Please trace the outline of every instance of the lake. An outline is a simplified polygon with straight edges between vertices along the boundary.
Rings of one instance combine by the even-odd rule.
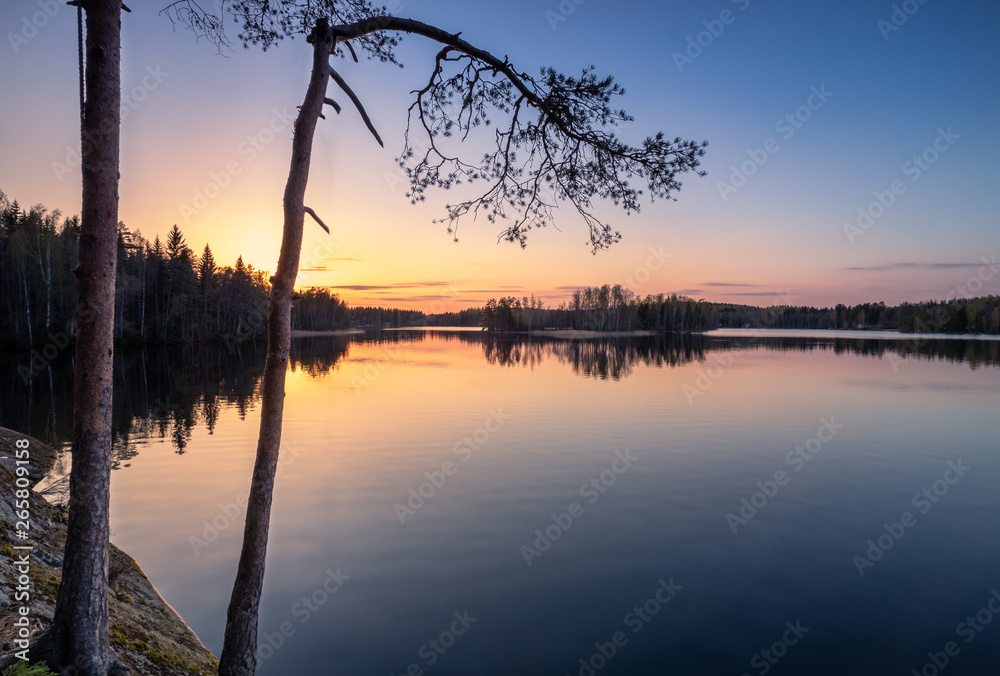
[[[853,336],[739,334],[578,340],[487,338],[478,332],[404,332],[296,340],[288,377],[281,465],[276,487],[260,626],[260,674],[312,673],[473,675],[852,674],[993,674],[1000,658],[1000,342]],[[112,540],[130,554],[214,653],[218,654],[241,541],[245,501],[256,445],[263,350],[259,347],[123,353],[116,356],[115,465],[112,483]],[[70,366],[66,357],[23,384],[10,354],[1,363],[0,424],[58,442],[69,439]]]

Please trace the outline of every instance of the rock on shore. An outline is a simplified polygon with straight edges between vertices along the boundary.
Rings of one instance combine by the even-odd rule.
[[[135,676],[213,675],[217,673],[217,662],[182,619],[160,595],[131,557],[113,545],[110,552],[109,587],[110,641],[119,658]],[[16,650],[14,621],[20,604],[13,602],[17,573],[14,566],[16,538],[15,527],[15,440],[27,438],[30,442],[31,461],[28,478],[33,486],[49,471],[57,456],[56,451],[42,442],[0,427],[0,661]],[[30,559],[32,635],[37,634],[52,621],[56,595],[62,574],[62,559],[66,534],[66,512],[64,508],[53,506],[32,490],[30,497],[31,529],[29,542],[35,547]]]

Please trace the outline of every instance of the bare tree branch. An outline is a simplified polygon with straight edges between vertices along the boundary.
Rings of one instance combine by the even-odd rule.
[[[446,45],[438,54],[428,83],[415,93],[400,164],[410,180],[410,201],[422,201],[428,187],[449,189],[465,182],[488,181],[485,194],[448,206],[445,220],[453,236],[463,215],[485,213],[489,221],[512,220],[500,238],[525,246],[528,230],[549,224],[559,201],[569,201],[588,226],[590,244],[595,252],[620,240],[620,233],[594,215],[594,199],[608,199],[629,213],[640,211],[640,197],[647,192],[651,199],[672,199],[681,186],[678,175],[687,171],[705,175],[698,168],[706,143],[667,138],[661,133],[647,139],[636,148],[621,141],[610,129],[633,121],[625,111],[611,108],[611,99],[625,93],[610,77],[599,78],[590,66],[576,79],[544,68],[537,78],[516,70],[506,58],[501,59],[454,34],[413,19],[379,15],[334,28],[338,42],[360,38],[373,32],[396,31],[420,35]],[[446,151],[441,142],[459,132],[463,141],[474,127],[491,124],[490,110],[511,115],[510,125],[496,132],[496,151],[473,165]],[[426,138],[418,152],[411,140],[410,129],[415,122]],[[629,179],[639,179],[646,184],[644,189],[632,186]],[[537,111],[536,116],[523,116],[525,105]]]
[[[308,214],[329,234],[331,232],[329,228],[320,218],[311,207],[304,207],[304,212]]]
[[[363,105],[357,96],[336,70],[331,67],[330,71],[331,77],[349,97],[355,105],[369,130],[377,141],[381,147],[385,147],[381,138],[370,119]]]
[[[242,25],[241,42],[267,47],[292,34],[308,35],[316,18],[329,17],[334,38],[331,54],[358,57],[352,45],[359,46],[371,58],[398,64],[394,51],[402,34],[418,35],[443,44],[426,85],[414,93],[399,164],[411,183],[407,195],[414,203],[424,200],[427,190],[483,182],[484,193],[447,206],[444,221],[453,236],[462,217],[484,214],[489,221],[507,221],[499,238],[525,246],[528,231],[549,225],[559,204],[569,202],[587,225],[590,245],[595,252],[619,241],[621,234],[596,215],[595,202],[607,199],[628,213],[639,212],[642,198],[675,199],[683,172],[705,175],[699,168],[707,143],[656,134],[633,146],[625,142],[614,132],[634,119],[623,110],[614,108],[611,101],[625,92],[611,77],[598,77],[591,66],[574,78],[547,68],[534,77],[518,70],[508,61],[472,44],[458,34],[412,19],[392,16],[365,0],[221,0],[216,4]],[[224,41],[220,19],[207,17],[195,0],[174,0],[165,11],[174,20],[181,19],[200,32]],[[494,130],[494,150],[475,162],[461,156],[465,147],[449,148],[451,141],[465,141],[474,128],[493,126],[493,114],[509,120]],[[372,134],[382,143],[361,103],[335,71],[333,77],[351,98]]]

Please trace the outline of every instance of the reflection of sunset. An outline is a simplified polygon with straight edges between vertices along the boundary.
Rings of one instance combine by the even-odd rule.
[[[887,448],[884,463],[935,453],[919,439],[942,434],[941,391],[947,391],[949,430],[973,429],[995,409],[997,342],[974,341],[967,351],[949,352],[958,341],[928,342],[923,350],[955,361],[899,356],[904,341],[841,341],[836,354],[832,342],[716,339],[677,336],[669,341],[490,341],[480,335],[393,334],[386,340],[322,338],[295,341],[287,380],[281,463],[276,485],[268,575],[275,598],[296,598],[313,568],[347,561],[381,580],[379,561],[409,560],[420,569],[418,551],[442,546],[442,521],[460,529],[475,515],[476,529],[500,530],[501,543],[523,537],[522,528],[575,494],[582,480],[604,466],[614,448],[631,448],[642,470],[628,486],[646,486],[646,476],[670,470],[648,489],[659,497],[648,504],[669,504],[686,511],[708,498],[720,516],[739,492],[781,464],[786,453],[814,433],[824,417],[844,426],[816,462],[796,482],[829,490],[823,476],[856,472],[869,444]],[[136,440],[138,453],[113,477],[114,540],[143,561],[144,569],[210,646],[221,639],[221,617],[241,539],[243,511],[256,443],[260,407],[251,405],[242,421],[235,403],[222,405],[213,435],[198,414],[184,455],[176,455],[169,439]],[[459,462],[456,474],[401,527],[392,507],[445,461]],[[510,417],[465,463],[453,450],[497,410]],[[191,544],[215,518],[226,527],[195,553]],[[706,484],[702,475],[710,467],[732,467]],[[621,496],[609,493],[600,522]],[[192,575],[207,584],[195,591],[188,585]],[[544,487],[532,483],[538,472],[545,476]],[[976,355],[978,369],[960,361]],[[171,401],[185,401],[190,394],[174,393]],[[519,519],[506,530],[512,512]],[[480,542],[471,531],[466,542]]]

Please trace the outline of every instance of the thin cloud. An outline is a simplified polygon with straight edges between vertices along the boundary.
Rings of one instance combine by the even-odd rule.
[[[767,292],[761,291],[763,292],[732,292],[725,295],[738,296],[781,296],[783,297],[788,295],[784,292],[778,291],[773,291]]]
[[[369,301],[379,303],[388,301],[397,302],[426,302],[439,301],[443,300],[441,295],[414,295],[410,296],[390,295],[382,295],[374,297],[362,297],[361,301]],[[460,302],[481,303],[486,302],[482,299],[474,298],[462,298]],[[415,310],[420,308],[411,308]]]
[[[849,271],[884,271],[902,269],[925,269],[929,270],[944,269],[957,269],[981,267],[982,263],[926,263],[904,262],[881,265],[869,266],[858,266],[845,268]]]
[[[332,271],[331,266],[323,266],[301,267],[299,272],[309,272]],[[360,259],[347,257],[338,258],[327,259],[336,262],[364,262]]]
[[[382,290],[391,291],[410,288],[421,288],[447,286],[450,282],[434,281],[428,282],[420,282],[400,283],[385,285],[368,285],[364,284],[350,285],[333,285],[326,287],[332,289],[338,289],[358,291],[375,291]]]
[[[707,283],[702,283],[706,286],[717,287],[752,287],[759,286],[755,284],[741,283],[734,283],[712,282]]]
[[[473,293],[506,293],[512,290],[507,287],[498,287],[491,289],[463,289],[462,292]]]

